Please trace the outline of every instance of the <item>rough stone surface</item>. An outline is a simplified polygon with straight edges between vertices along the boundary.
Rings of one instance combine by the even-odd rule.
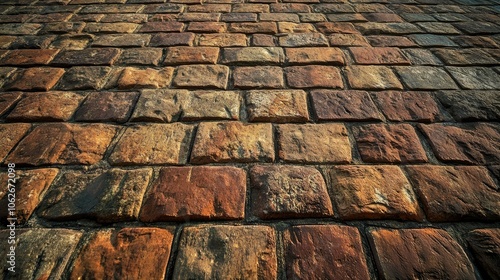
[[[282,68],[273,66],[254,66],[252,67],[238,67],[233,70],[234,87],[239,88],[284,88],[284,82]]]
[[[35,67],[37,68],[29,68],[25,70],[21,70],[17,72],[13,75],[11,79],[13,82],[6,87],[10,90],[31,91],[47,91],[54,87],[57,82],[63,75],[65,71],[60,68]]]
[[[178,67],[176,76],[173,81],[173,85],[177,87],[200,88],[214,88],[225,89],[227,86],[228,77],[229,73],[229,68],[225,66],[219,65],[184,65]]]
[[[76,66],[67,70],[62,78],[60,83],[56,89],[63,90],[88,90],[86,89],[98,90],[103,87],[105,82],[108,75],[111,71],[111,67],[101,66]]]
[[[83,65],[97,66],[98,65],[111,65],[115,61],[119,54],[119,50],[115,48],[90,48],[92,49],[78,50],[68,50],[57,53],[59,54],[52,60],[51,64],[64,66]]]
[[[500,80],[499,78],[500,74],[496,72],[492,69],[484,67],[447,67],[451,74],[457,81],[460,86],[465,89],[496,89],[500,88]]]
[[[194,91],[190,93],[188,97],[180,101],[181,103],[182,111],[181,120],[186,121],[207,120],[211,119],[216,120],[236,120],[239,118],[240,108],[240,97],[238,93],[233,91]]]
[[[410,89],[417,90],[442,89],[458,89],[458,88],[453,80],[443,69],[434,67],[426,66],[413,66],[411,67],[398,67],[397,70],[398,74],[401,76],[402,80]]]
[[[164,62],[166,64],[215,64],[217,61],[219,53],[219,49],[215,47],[188,47],[182,46],[180,47],[172,47],[168,48]]]
[[[287,62],[291,64],[307,64],[311,63],[315,64],[344,65],[344,56],[341,50],[337,48],[304,48],[285,48]]]
[[[473,91],[445,91],[439,92],[436,96],[443,105],[457,121],[475,121],[500,120],[500,95],[495,91],[479,91],[475,90]]]
[[[346,129],[344,125],[338,124],[306,124],[302,125],[292,124],[285,124],[277,126],[278,138],[278,152],[279,158],[287,162],[304,163],[350,163],[352,158],[351,153],[351,148]],[[309,143],[307,146],[303,143]]]
[[[358,166],[338,166],[331,169],[329,173],[332,187],[334,200],[337,206],[337,210],[341,218],[346,220],[357,219],[389,219],[412,220],[422,220],[422,214],[418,206],[416,196],[409,182],[399,167],[387,165],[367,166],[356,165]]]
[[[294,66],[285,68],[288,85],[293,88],[315,88],[319,87],[326,88],[343,88],[343,84],[339,69],[335,67],[328,66],[314,65],[310,65],[306,66]]]
[[[205,166],[201,167],[168,167],[161,170],[159,177],[154,183],[152,188],[145,197],[141,213],[141,220],[146,222],[167,221],[216,220],[224,220],[243,219],[244,213],[246,190],[246,173],[241,169],[233,167],[226,167]]]
[[[427,228],[425,229],[405,229],[393,230],[383,229],[371,230],[369,235],[372,248],[376,254],[376,261],[380,277],[387,279],[409,279],[421,277],[448,279],[475,279],[474,270],[469,260],[460,245],[444,230]]]
[[[10,93],[4,93],[0,94],[0,116],[1,116],[10,110],[12,107],[14,105],[20,100],[22,96],[22,92],[12,92]]]
[[[117,88],[126,90],[130,89],[151,88],[165,88],[169,85],[173,75],[174,69],[169,67],[165,67],[160,70],[152,69],[153,68],[140,69],[128,67],[122,71],[120,76],[117,82]]]
[[[372,96],[388,120],[401,122],[406,121],[432,122],[443,121],[445,118],[440,111],[438,104],[434,99],[432,93],[426,92],[410,92],[388,91],[382,91],[384,92],[373,93]]]
[[[243,48],[223,48],[221,63],[228,64],[278,64],[284,62],[284,54],[282,48],[272,47],[247,47]]]
[[[355,227],[331,225],[305,225],[303,226],[295,226],[285,231],[284,236],[286,276],[290,279],[370,279],[366,261],[363,255],[363,249],[359,232]]]
[[[215,162],[254,162],[261,161],[268,162],[274,160],[274,151],[272,131],[272,126],[269,124],[245,124],[238,122],[221,122],[219,123],[205,122],[199,125],[196,136],[190,162],[195,164],[199,164]]]
[[[14,121],[68,121],[75,111],[84,97],[78,94],[71,92],[55,92],[33,93],[25,96],[16,106],[12,112],[8,115],[7,119]]]
[[[399,64],[406,65],[410,63],[410,62],[403,54],[398,48],[369,48],[357,47],[348,48],[353,55],[354,61],[358,64],[391,64],[395,65]]]
[[[89,94],[78,110],[75,114],[75,120],[89,122],[98,121],[117,122],[119,123],[126,122],[130,115],[134,103],[137,98],[137,94],[133,92],[94,92]]]
[[[493,279],[500,273],[500,230],[497,228],[490,229],[478,229],[470,232],[467,237],[467,240],[471,247],[473,251],[475,257],[478,261],[478,264],[482,269],[487,276]]]
[[[401,84],[395,75],[390,68],[383,66],[348,66],[345,71],[346,71],[348,81],[350,86],[355,89],[401,89],[403,88]]]
[[[31,124],[1,124],[0,127],[0,160],[4,161],[3,160],[16,145],[23,137],[28,131],[31,127]]]
[[[368,93],[363,91],[350,91],[314,90],[311,91],[312,103],[316,115],[320,121],[328,121],[332,120],[337,121],[359,121],[382,120],[383,118]]]
[[[255,90],[247,92],[246,101],[249,120],[253,122],[275,122],[279,123],[294,122],[305,122],[309,120],[307,105],[307,93],[301,90],[274,90],[270,91],[266,90]]]
[[[75,279],[97,278],[104,279],[108,279],[114,277],[136,279],[160,279],[164,277],[169,258],[174,235],[173,228],[162,229],[158,228],[127,228],[112,230],[106,230],[95,233],[79,255],[72,268],[70,278]]]
[[[262,226],[232,226],[219,225],[211,226],[188,227],[183,230],[180,242],[180,249],[175,264],[173,279],[210,279],[216,277],[221,277],[231,279],[276,279],[277,275],[276,237],[274,232],[270,227]]]
[[[190,93],[186,90],[143,90],[137,102],[133,113],[130,119],[131,121],[162,122],[170,122],[177,121],[181,113],[181,101],[185,99]]]

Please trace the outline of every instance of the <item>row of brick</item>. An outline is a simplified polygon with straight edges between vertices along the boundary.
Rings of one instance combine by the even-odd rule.
[[[335,279],[339,278],[372,279],[377,275],[384,279],[411,279],[421,277],[438,277],[442,279],[479,279],[479,272],[484,277],[494,279],[500,272],[498,265],[500,238],[500,231],[496,229],[475,229],[463,234],[467,242],[461,245],[448,231],[433,228],[403,229],[370,228],[366,230],[369,247],[362,244],[364,238],[356,227],[340,225],[299,225],[278,231],[268,226],[201,225],[182,228],[179,242],[174,240],[175,228],[129,228],[102,230],[94,233],[84,233],[78,230],[56,229],[30,229],[19,232],[17,254],[32,257],[18,259],[19,266],[23,268],[15,274],[20,280],[31,277],[50,277],[69,279],[82,279],[93,278],[106,279],[115,277],[127,279],[209,279],[220,277],[235,279],[299,279]],[[477,264],[477,269],[464,249],[469,249]],[[4,229],[0,234],[6,241],[9,233]],[[2,253],[7,256],[8,251],[4,245]]]
[[[38,218],[54,221],[88,219],[103,223],[110,223],[134,221],[149,222],[182,222],[191,221],[296,219],[307,218],[334,218],[342,221],[361,220],[389,220],[445,222],[484,221],[500,221],[500,186],[494,182],[500,178],[500,166],[492,166],[490,172],[486,167],[474,166],[449,166],[419,165],[399,167],[392,165],[363,165],[321,166],[324,176],[314,167],[287,165],[256,165],[250,167],[248,173],[250,193],[247,199],[247,172],[242,168],[226,166],[195,166],[158,168],[155,176],[152,168],[121,169],[117,168],[90,171],[70,170],[60,171],[54,168],[27,170],[17,170],[16,192],[18,224],[25,224],[35,212]],[[0,194],[2,210],[1,217],[6,220],[8,199],[5,188]],[[0,178],[7,180],[7,173],[0,173]]]

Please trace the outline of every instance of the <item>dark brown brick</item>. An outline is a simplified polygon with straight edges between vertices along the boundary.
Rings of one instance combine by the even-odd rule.
[[[312,103],[318,120],[352,121],[383,120],[383,116],[380,113],[367,92],[363,91],[353,91],[351,90],[345,91],[319,90],[311,91]]]
[[[164,62],[164,64],[170,65],[181,64],[216,64],[219,54],[219,49],[215,47],[168,47],[166,55]]]
[[[327,34],[337,33],[346,34],[356,34],[360,33],[356,29],[352,23],[344,22],[322,22],[315,24],[316,28],[322,33]]]
[[[241,13],[223,13],[221,16],[220,21],[225,22],[256,22],[257,20],[257,14],[255,13],[243,13],[239,12]]]
[[[226,89],[229,75],[229,69],[227,66],[219,65],[182,65],[177,68],[177,73],[173,81],[173,85],[177,87],[202,88],[213,88]]]
[[[28,131],[31,127],[31,124],[21,124],[1,124],[0,127],[0,156],[0,161],[2,161],[23,137]]]
[[[188,90],[142,90],[141,94],[138,100],[131,118],[131,121],[161,122],[170,122],[177,121],[181,113],[181,104],[184,99],[186,99],[189,94]]]
[[[154,33],[159,32],[181,32],[184,26],[184,24],[179,22],[173,21],[155,21],[151,22],[147,22],[143,24],[139,30],[139,32],[146,33],[150,32]]]
[[[14,105],[20,100],[22,96],[22,92],[12,92],[8,93],[4,93],[0,94],[0,116],[9,111],[12,107]]]
[[[111,34],[107,35],[102,35],[98,36],[93,40],[92,47],[143,47],[148,44],[150,39],[150,35],[142,34]]]
[[[36,65],[41,65],[48,64],[52,59],[58,51],[57,50],[41,49],[26,49],[24,50],[14,50],[10,51],[1,59],[0,64],[3,65],[21,65],[25,66]]]
[[[344,55],[340,49],[336,48],[285,48],[286,55],[286,59],[288,63],[293,64],[317,64],[340,65],[344,65]]]
[[[285,68],[286,76],[288,85],[293,88],[315,88],[319,87],[326,88],[343,88],[343,82],[338,68],[329,66],[313,65],[306,66],[294,66]]]
[[[226,29],[226,25],[225,23],[215,22],[190,22],[187,27],[186,31],[198,33],[220,33],[225,31]]]
[[[158,66],[162,57],[162,48],[131,48],[129,49],[124,49],[116,63],[118,64],[135,65],[151,65]]]
[[[500,274],[500,230],[497,228],[492,228],[490,229],[477,229],[470,232],[467,237],[467,240],[471,247],[478,264],[482,269],[487,276],[493,279]]]
[[[417,45],[410,39],[406,37],[402,36],[390,36],[378,35],[374,35],[372,36],[366,36],[366,38],[370,43],[373,47],[402,47],[400,48],[407,47],[416,47]]]
[[[283,75],[281,67],[267,66],[255,66],[253,67],[238,67],[233,70],[234,88],[283,88],[284,86]]]
[[[138,94],[134,92],[94,92],[89,94],[89,95],[75,114],[75,120],[78,121],[92,122],[96,121],[109,122],[120,122],[118,123],[126,122],[130,115],[134,104],[137,99]]]
[[[68,69],[56,89],[63,90],[83,90],[88,89],[97,90],[102,88],[107,78],[111,71],[111,67],[101,66],[75,66]]]
[[[168,67],[164,67],[158,70],[151,68],[142,69],[131,67],[127,67],[122,70],[116,83],[108,83],[108,87],[118,87],[118,89],[126,89],[157,88],[164,88],[169,86],[173,76],[174,68]]]
[[[155,47],[172,46],[190,46],[193,44],[194,36],[195,38],[194,33],[187,32],[184,32],[180,33],[163,33],[155,34],[152,38],[150,42],[149,46]]]
[[[54,92],[34,93],[25,96],[16,106],[12,112],[8,115],[7,119],[10,121],[68,121],[75,111],[84,97],[75,93],[69,92]]]
[[[10,80],[14,81],[7,85],[7,88],[11,90],[32,91],[47,91],[54,87],[54,86],[64,74],[64,69],[58,68],[38,67],[33,68],[29,68],[25,70],[21,70],[15,73]]]
[[[274,36],[265,34],[254,34],[253,36],[252,34],[251,45],[254,46],[264,46],[262,47],[269,46],[276,46]]]
[[[91,49],[77,50],[73,50],[61,51],[54,59],[51,64],[55,65],[66,66],[77,66],[88,65],[92,66],[103,65],[112,65],[117,58],[119,54],[119,50],[114,48],[89,48]]]
[[[442,115],[438,106],[432,95],[434,94],[427,92],[410,92],[388,91],[384,91],[380,92],[374,93],[372,95],[386,117],[388,119],[392,121],[409,121],[430,122],[434,122],[446,120],[446,118]]]

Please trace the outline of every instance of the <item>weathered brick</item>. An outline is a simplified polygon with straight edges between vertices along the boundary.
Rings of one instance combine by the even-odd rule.
[[[76,66],[67,70],[56,89],[63,90],[79,90],[90,89],[97,90],[103,87],[107,77],[111,70],[111,67],[101,66]]]
[[[413,48],[409,48],[407,49],[403,49],[402,51],[404,55],[408,58],[412,65],[434,65],[432,66],[442,65],[442,62],[433,54],[429,50],[423,49]]]
[[[12,107],[14,105],[20,100],[22,96],[22,92],[10,92],[8,93],[4,93],[0,94],[0,116],[9,111]]]
[[[107,15],[103,15],[102,19],[99,20],[99,22],[106,23],[129,22],[127,23],[144,23],[148,21],[148,15],[146,14],[105,14]],[[127,0],[114,0],[117,1],[121,1],[125,2]]]
[[[221,63],[230,64],[281,64],[284,60],[284,54],[282,48],[274,47],[247,47],[243,48],[223,48]]]
[[[427,32],[434,34],[452,34],[454,35],[462,33],[455,28],[450,23],[440,22],[420,22],[422,23],[417,23],[417,25]]]
[[[68,20],[73,14],[71,13],[49,13],[51,14],[35,15],[32,19],[31,17],[30,22],[40,23],[59,22],[64,22]]]
[[[383,116],[379,112],[368,93],[364,91],[354,91],[350,90],[344,91],[320,90],[311,91],[312,105],[319,121],[320,120],[351,121],[383,120]]]
[[[271,12],[276,13],[308,13],[310,12],[310,8],[307,4],[295,3],[274,3],[276,4],[270,4]]]
[[[116,132],[116,128],[112,126],[103,124],[78,124],[57,123],[53,124],[43,124],[38,126],[20,142],[16,148],[6,160],[18,164],[33,165],[35,166],[49,164],[94,164],[101,160]]]
[[[496,73],[493,69],[485,67],[447,67],[447,69],[460,86],[465,89],[500,89],[500,84],[499,73]]]
[[[229,69],[227,66],[219,65],[182,65],[177,68],[177,73],[173,81],[173,85],[177,87],[202,88],[213,88],[226,89],[229,75]]]
[[[401,52],[398,48],[372,48],[354,47],[349,48],[349,49],[353,56],[354,60],[357,64],[393,64],[406,65],[411,63]]]
[[[105,65],[111,65],[117,58],[119,54],[119,50],[114,48],[89,48],[91,49],[77,50],[69,50],[61,51],[53,60],[50,64],[63,66],[88,65],[92,66]]]
[[[314,32],[316,31],[315,26],[309,23],[302,23],[282,22],[278,22],[278,32],[281,33],[303,33]]]
[[[334,22],[367,22],[368,20],[362,15],[358,13],[336,13],[332,14],[326,14],[326,18],[327,17],[329,21]]]
[[[75,114],[75,120],[80,121],[91,122],[95,121],[114,122],[122,123],[127,121],[131,113],[134,104],[137,99],[138,94],[134,92],[91,92]]]
[[[419,45],[423,47],[453,47],[458,46],[446,36],[441,35],[425,34],[414,34],[414,35],[407,36],[412,40]]]
[[[168,47],[166,55],[164,62],[164,64],[172,65],[179,64],[216,64],[219,54],[219,49],[215,47]]]
[[[329,40],[331,46],[337,46],[342,47],[349,46],[347,47],[356,46],[370,46],[370,45],[364,36],[357,34],[332,34],[328,36]]]
[[[161,88],[168,87],[173,76],[174,68],[166,67],[161,68],[161,70],[157,70],[152,68],[141,69],[130,67],[126,67],[121,73],[120,77],[118,78],[116,86],[120,89],[127,89],[150,88]]]
[[[210,22],[219,21],[220,15],[220,13],[184,13],[180,15],[179,15],[178,19],[179,21],[188,22]]]
[[[369,22],[365,23],[356,23],[355,26],[362,34],[367,35],[376,35],[380,34],[387,35],[402,35],[416,33],[422,33],[421,29],[411,23],[404,22],[398,23],[384,23]]]
[[[473,91],[442,91],[436,94],[436,96],[448,112],[458,121],[496,120],[500,120],[500,96],[496,91],[479,91],[475,90]]]
[[[44,36],[18,36],[16,40],[9,46],[12,49],[47,49],[52,42],[56,37],[55,35],[46,35]]]
[[[438,124],[420,125],[420,127],[426,135],[430,142],[432,148],[438,158],[445,162],[458,162],[470,164],[496,164],[500,163],[500,129],[497,124],[479,123],[474,123],[469,125],[457,126]]]
[[[124,49],[116,63],[118,64],[135,65],[152,65],[156,66],[159,64],[162,57],[162,49],[158,48],[132,48],[130,49]]]
[[[189,125],[178,123],[172,124],[155,124],[137,125],[127,128],[109,158],[110,163],[114,165],[147,164],[185,164],[187,160],[190,144],[193,132],[193,125]]]
[[[323,4],[316,4],[312,5],[312,10],[313,12],[324,13],[328,14],[331,13],[355,13],[355,11],[351,5],[345,4],[344,4],[343,4],[321,3]],[[315,0],[312,2],[320,2],[316,0]],[[296,0],[291,0],[294,1]]]
[[[4,24],[0,24],[0,34],[3,35],[33,35],[37,33],[43,25],[35,23],[8,23]]]
[[[399,167],[388,165],[383,165],[369,166],[358,165],[354,166],[339,166],[332,168],[329,172],[330,179],[333,191],[333,197],[336,204],[338,213],[342,219],[348,220],[355,219],[388,219],[411,220],[421,221],[423,217],[422,213],[418,206],[417,198],[409,182]]]
[[[245,46],[247,45],[246,40],[246,35],[239,33],[225,33],[221,34],[204,34],[199,36],[198,41],[199,45],[202,46],[228,47]]]
[[[397,67],[396,70],[401,77],[402,81],[411,89],[418,89],[422,90],[435,89],[457,89],[455,82],[451,78],[443,69],[429,66],[413,66],[409,67]]]
[[[249,33],[249,34],[256,33],[265,33],[274,34],[278,32],[277,26],[276,23],[272,22],[243,22],[239,23],[232,23],[229,25],[228,32]]]
[[[1,146],[0,153],[0,161],[2,161],[23,137],[28,131],[32,126],[29,124],[23,124],[17,123],[19,124],[0,124],[0,148]]]
[[[144,13],[150,14],[171,13],[180,13],[184,9],[183,5],[171,3],[165,3],[161,4],[153,4],[145,5],[144,9],[141,11]]]
[[[15,273],[6,273],[6,278],[13,277],[21,279],[36,278],[34,279],[62,278],[63,273],[70,260],[72,253],[76,248],[79,241],[82,235],[81,231],[62,229],[49,229],[38,228],[32,229],[16,230],[16,244]],[[6,257],[9,252],[10,246],[1,246],[0,253]],[[9,230],[4,230],[0,232],[0,237],[5,240],[8,240]],[[30,256],[25,258],[18,258],[19,255]],[[6,263],[3,267],[7,270],[8,267]]]
[[[20,70],[14,74],[11,79],[13,81],[7,85],[7,88],[11,90],[32,91],[47,91],[51,89],[58,81],[62,77],[64,73],[64,69],[58,68],[38,67],[33,68],[29,68],[25,70]]]
[[[311,167],[291,166],[274,166],[260,165],[252,168],[250,175],[252,190],[251,206],[253,215],[262,219],[285,218],[293,218],[324,217],[333,216],[333,211],[331,203],[324,180],[320,172],[316,169]]]
[[[256,279],[276,279],[277,275],[276,237],[274,232],[270,227],[262,226],[240,226],[220,225],[212,226],[187,227],[183,229],[180,241],[178,254],[175,263],[173,274],[173,279],[203,279],[217,276],[230,279],[241,279],[245,278]]]
[[[182,32],[180,33],[160,33],[153,35],[151,40],[149,46],[155,47],[172,46],[193,46],[193,41],[195,37],[194,33],[188,32]]]
[[[467,236],[467,240],[471,247],[473,252],[474,257],[478,260],[478,264],[482,269],[487,276],[493,279],[500,273],[500,230],[497,228],[491,228],[487,229],[477,229],[470,232]]]
[[[471,35],[488,34],[495,34],[500,32],[500,29],[498,25],[494,23],[479,21],[474,21],[472,22],[460,22],[453,24],[455,27],[466,33]]]
[[[181,32],[184,26],[184,24],[180,22],[172,21],[154,21],[150,22],[147,22],[143,24],[139,30],[139,32],[146,33],[167,32]]]
[[[246,101],[249,121],[254,122],[275,122],[279,123],[294,122],[305,122],[309,120],[307,105],[307,93],[301,90],[254,90],[248,92],[246,96]]]
[[[11,81],[12,79],[11,76],[13,76],[13,74],[18,74],[23,72],[16,71],[18,70],[18,68],[12,67],[0,67],[0,86],[3,86],[3,84],[9,81],[9,77]]]
[[[327,34],[337,33],[346,34],[356,34],[360,32],[356,30],[356,29],[352,23],[342,22],[322,22],[315,24],[316,28],[322,33]]]
[[[239,117],[240,105],[241,101],[238,93],[233,91],[193,91],[185,98],[180,101],[182,109],[181,121],[189,121],[206,120],[210,119],[215,120],[237,120]]]
[[[84,218],[95,219],[100,223],[137,220],[139,211],[146,188],[152,175],[152,170],[148,168],[128,170],[116,169],[109,169],[104,172],[99,171],[82,173],[78,171],[70,171],[66,172],[54,183],[45,196],[38,210],[39,216],[51,220],[67,220]]]
[[[255,66],[251,67],[238,67],[233,70],[234,87],[239,88],[283,88],[284,86],[283,73],[281,67],[267,66]]]
[[[353,279],[368,280],[370,277],[359,232],[355,227],[332,225],[303,225],[292,227],[284,232],[284,237],[286,274],[287,278],[292,279],[304,278],[311,279]]]
[[[399,48],[408,47],[416,47],[417,45],[411,40],[406,37],[402,36],[375,35],[373,36],[365,36],[373,47],[401,47]]]
[[[291,64],[317,64],[340,65],[344,65],[344,55],[340,49],[336,48],[285,48],[287,62]]]
[[[260,13],[259,16],[259,21],[283,22],[293,22],[298,23],[299,21],[299,17],[297,14],[293,13],[276,13],[272,12],[274,13]]]
[[[257,20],[257,14],[255,13],[244,13],[238,12],[240,13],[223,13],[221,16],[220,21],[225,22],[256,22]]]
[[[24,97],[16,106],[12,112],[8,115],[7,120],[12,121],[68,121],[75,111],[84,97],[75,93],[69,92],[45,92],[43,93],[32,93]]]
[[[474,270],[466,254],[460,246],[446,231],[440,229],[426,228],[421,229],[380,229],[370,230],[369,239],[372,249],[375,254],[375,259],[379,272],[380,277],[387,279],[409,279],[421,277],[435,277],[447,279],[475,279]]]
[[[452,38],[452,40],[461,47],[467,47],[488,48],[498,48],[499,46],[495,41],[488,37],[484,36],[456,36]]]
[[[390,163],[425,162],[427,162],[427,157],[418,137],[413,127],[408,124],[396,124],[392,125],[384,124],[371,124],[367,125],[355,127],[353,129],[359,152],[364,162]]]
[[[113,230],[99,231],[93,235],[89,242],[85,245],[75,262],[71,268],[71,279],[86,278],[92,278],[94,277],[104,279],[115,277],[124,278],[130,277],[136,279],[142,278],[153,279],[159,279],[164,277],[169,258],[174,235],[174,228],[163,229],[157,228],[138,228],[126,228]]]
[[[38,32],[38,34],[60,34],[77,33],[81,33],[85,27],[85,23],[79,22],[55,22],[51,23],[48,23],[44,25],[43,29]]]
[[[322,22],[326,21],[326,19],[324,15],[320,13],[299,13],[299,17],[301,22],[309,22],[311,23]]]
[[[88,44],[94,37],[90,35],[86,34],[77,34],[73,35],[60,35],[54,40],[50,46],[51,48],[69,50],[82,50],[86,48]]]
[[[389,91],[384,91],[371,94],[388,120],[395,121],[409,121],[430,122],[434,122],[446,120],[446,118],[442,115],[438,106],[431,93],[427,92],[411,92]]]
[[[58,173],[58,169],[52,168],[44,168],[46,169],[24,170],[16,174],[15,190],[16,206],[16,216],[17,220],[15,222],[18,224],[22,224],[26,223],[43,197],[44,192],[51,184]],[[8,213],[9,193],[7,188],[4,188],[0,193],[0,206],[4,209],[0,213],[0,218],[5,220],[9,217]],[[8,182],[8,178],[7,173],[0,173],[0,177],[3,182]]]
[[[254,46],[258,46],[267,47],[276,46],[275,39],[275,37],[271,35],[263,34],[254,34],[253,36],[252,34],[251,45]]]
[[[326,38],[323,34],[319,33],[293,33],[279,38],[279,42],[280,46],[291,47],[315,47],[328,46],[328,42]]]
[[[230,167],[201,166],[203,167],[173,167],[163,168],[160,172],[159,178],[155,181],[152,188],[145,197],[141,213],[141,221],[149,222],[164,221],[217,220],[227,220],[242,219],[244,215],[246,187],[246,173],[240,168]]]
[[[401,84],[390,68],[383,66],[348,66],[345,70],[349,84],[352,88],[357,89],[401,89],[403,88]]]
[[[130,120],[133,121],[160,122],[170,122],[177,121],[181,113],[181,101],[187,98],[190,93],[186,90],[143,90],[138,100],[133,114]]]
[[[338,124],[284,124],[277,127],[278,137],[278,154],[281,159],[287,162],[306,163],[348,163],[352,161],[351,148],[348,137],[347,131],[344,125]],[[308,142],[308,146],[303,144]]]
[[[192,32],[205,33],[220,33],[225,31],[226,29],[226,25],[225,23],[215,22],[190,22],[187,27],[186,31]]]
[[[363,15],[368,21],[373,22],[404,22],[404,21],[399,15],[392,13],[391,13],[370,12]]]
[[[196,164],[201,164],[215,162],[254,162],[261,161],[268,162],[274,160],[274,148],[271,124],[245,124],[238,122],[222,122],[218,123],[204,122],[199,125],[195,140],[190,162]]]
[[[285,68],[285,71],[288,85],[293,88],[310,88],[314,87],[333,88],[343,88],[343,82],[338,68],[329,66],[313,65],[306,66],[293,66]]]
[[[18,37],[16,36],[1,36],[0,34],[0,48],[4,49],[8,48],[11,44],[17,40],[18,40]]]
[[[106,5],[87,5],[82,8],[79,12],[79,13],[84,14],[90,13],[91,14],[93,13],[102,14],[100,13],[107,14],[132,13],[136,13],[143,8],[143,5],[135,4],[126,5],[116,4],[108,4]]]
[[[206,4],[202,3],[201,5],[191,5],[187,6],[187,11],[190,12],[214,12],[227,13],[231,12],[231,5],[227,4]]]
[[[149,35],[141,34],[112,34],[108,35],[101,35],[96,37],[93,42],[91,47],[144,47],[149,43],[150,37]]]

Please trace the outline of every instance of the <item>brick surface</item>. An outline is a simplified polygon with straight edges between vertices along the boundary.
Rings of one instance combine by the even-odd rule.
[[[221,63],[228,64],[278,64],[284,62],[284,54],[282,48],[272,47],[248,47],[244,48],[223,48]]]
[[[285,48],[286,55],[286,59],[288,63],[293,64],[317,64],[340,65],[344,65],[344,56],[341,50],[337,48]]]
[[[181,100],[184,100],[190,93],[186,90],[143,90],[140,95],[130,120],[133,121],[162,122],[172,122],[178,120],[181,113]]]
[[[318,120],[323,121],[336,120],[340,121],[344,120],[349,121],[357,121],[382,120],[383,118],[368,93],[363,91],[343,91],[321,90],[311,91],[312,105]]]
[[[10,90],[33,91],[48,91],[53,88],[65,72],[64,69],[58,68],[37,67],[33,68],[29,68],[25,70],[20,70],[15,73],[11,78],[12,82],[6,86]]]
[[[280,123],[293,122],[304,122],[309,120],[307,105],[307,93],[301,90],[255,90],[247,92],[246,100],[248,115],[248,119],[253,122],[276,122]]]
[[[424,275],[427,277],[434,277],[456,279],[475,279],[474,270],[467,256],[459,245],[446,231],[439,229],[403,229],[397,230],[377,229],[370,231],[370,241],[372,249],[376,252],[376,261],[380,276],[387,279],[400,278],[415,278]]]
[[[284,124],[277,127],[278,137],[278,154],[281,159],[287,162],[304,163],[351,163],[351,148],[346,129],[344,125],[338,124],[307,124],[303,125],[291,124]],[[301,143],[310,143],[308,146]]]
[[[256,66],[252,67],[238,67],[233,70],[234,87],[239,88],[269,88],[273,89],[278,88],[283,88],[284,84],[282,68],[273,66]]]
[[[223,34],[204,34],[198,37],[198,42],[200,46],[206,46],[227,47],[247,46],[246,39],[246,35],[239,33],[225,33]]]
[[[443,69],[434,67],[426,66],[413,66],[411,67],[399,67],[396,69],[398,74],[400,75],[403,82],[409,88],[415,90],[445,89],[458,89],[458,88],[453,80]]]
[[[280,46],[289,47],[317,47],[328,46],[328,42],[324,35],[319,33],[297,33],[293,34],[288,34],[287,36],[279,38],[279,42]]]
[[[167,51],[164,63],[169,65],[172,64],[216,64],[219,54],[219,49],[215,47],[169,47]]]
[[[84,97],[72,92],[48,92],[46,93],[33,93],[22,99],[8,116],[7,119],[11,121],[23,121],[27,122],[32,121],[67,121],[70,119]]]
[[[438,104],[431,93],[427,92],[410,92],[388,91],[381,91],[383,92],[373,93],[372,95],[375,101],[379,106],[386,117],[388,119],[392,121],[409,121],[430,122],[434,122],[446,120],[440,111]]]
[[[96,66],[99,65],[111,65],[115,61],[119,54],[119,50],[114,48],[90,48],[92,49],[78,50],[69,50],[60,52],[53,60],[50,64],[63,66],[84,65]]]
[[[181,33],[159,33],[152,36],[149,46],[154,47],[178,46],[191,46],[195,37],[194,33],[186,32]]]
[[[4,93],[0,94],[0,116],[1,116],[7,112],[20,100],[22,96],[22,92],[12,92],[10,93]]]
[[[104,85],[107,78],[111,71],[111,68],[106,66],[75,66],[67,70],[57,86],[57,89],[62,90],[83,90],[88,89],[97,90],[101,89]]]
[[[98,277],[103,279],[112,277],[160,279],[164,277],[170,254],[172,243],[174,237],[173,228],[162,229],[158,228],[142,228],[125,228],[121,229],[100,231],[94,234],[82,250],[71,269],[71,279]],[[100,259],[95,257],[100,255]]]
[[[270,227],[262,226],[231,226],[219,225],[217,226],[210,226],[188,227],[183,230],[180,242],[180,249],[175,264],[173,275],[173,279],[199,278],[204,279],[219,276],[225,278],[232,278],[236,279],[249,278],[275,279],[277,275],[276,237],[274,232]]]
[[[174,69],[169,67],[165,67],[160,70],[153,69],[151,68],[141,69],[130,67],[126,67],[121,73],[117,81],[116,87],[119,89],[123,89],[128,90],[132,89],[149,88],[163,88],[168,87],[170,83],[173,75]]]
[[[141,220],[146,222],[165,221],[214,220],[226,220],[243,219],[246,193],[246,174],[242,169],[231,167],[171,167],[162,169],[158,178],[154,183],[152,188],[145,197],[141,213]]]
[[[403,88],[400,82],[390,68],[383,66],[348,66],[345,70],[349,84],[352,88],[357,89],[401,89]]]
[[[443,105],[457,121],[486,120],[500,120],[500,106],[496,105],[500,103],[500,96],[494,91],[478,91],[447,91],[439,92],[436,96]]]
[[[225,89],[227,85],[229,73],[229,69],[227,66],[217,65],[184,65],[177,68],[177,73],[173,81],[173,85],[177,87],[200,88],[214,88]]]
[[[498,78],[500,74],[494,71],[493,69],[484,67],[447,67],[447,69],[450,73],[457,81],[460,86],[465,89],[497,89],[500,87],[500,83]]]
[[[137,34],[113,34],[109,35],[102,35],[97,37],[92,43],[92,47],[144,47],[149,43],[150,37],[149,35]]]
[[[26,66],[33,65],[43,65],[49,63],[58,51],[56,50],[44,49],[37,50],[39,49],[26,49],[24,50],[13,50],[7,53],[0,61],[0,65],[22,65]]]
[[[478,229],[470,232],[467,237],[468,242],[472,248],[474,255],[478,260],[479,265],[487,276],[493,279],[500,273],[499,265],[500,249],[500,229]]]
[[[293,88],[315,88],[319,87],[324,88],[343,88],[343,84],[339,69],[334,67],[329,66],[313,65],[309,65],[307,66],[294,66],[285,68],[285,71],[288,85]]]
[[[133,92],[95,92],[89,94],[78,110],[75,114],[75,121],[93,122],[96,121],[117,122],[119,123],[126,122],[131,113],[133,104],[137,98],[137,94]],[[113,106],[109,106],[110,103],[113,103]]]
[[[239,117],[241,99],[238,92],[230,91],[194,91],[189,94],[190,95],[180,100],[182,111],[181,120],[184,121],[211,120],[237,120]]]
[[[129,49],[124,49],[115,64],[141,65],[152,65],[156,66],[159,64],[162,57],[162,49],[158,48],[133,48]]]
[[[357,64],[409,64],[410,62],[403,54],[398,48],[371,48],[353,47],[349,49],[353,56],[354,60]]]
[[[0,158],[2,161],[23,137],[28,131],[32,126],[29,124],[0,124],[0,137],[1,135],[0,142],[1,146],[0,153]]]

